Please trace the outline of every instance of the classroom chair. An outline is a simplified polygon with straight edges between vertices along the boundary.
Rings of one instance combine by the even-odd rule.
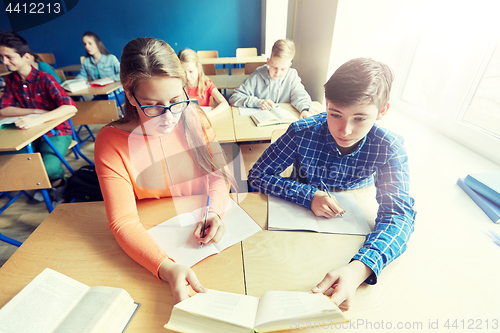
[[[218,51],[214,50],[209,50],[211,51],[197,51],[197,54],[199,58],[218,58]],[[205,75],[217,75],[216,69],[216,65],[214,64],[202,64]]]
[[[95,141],[95,137],[88,126],[89,125],[100,124],[105,125],[119,119],[118,110],[114,100],[97,100],[93,101],[75,101],[78,111],[70,120],[73,132],[73,140],[77,142],[72,148],[77,160],[81,155],[89,164],[93,165],[94,163],[81,153],[80,146],[90,139]],[[88,133],[87,138],[86,136],[83,140],[80,135],[84,128]],[[75,131],[73,126],[79,126],[79,129]]]
[[[4,64],[0,64],[0,73],[5,73],[10,71],[8,70],[6,65]]]
[[[0,214],[4,211],[20,197],[24,195],[31,200],[32,196],[25,191],[29,190],[41,190],[47,206],[48,211],[52,212],[53,208],[52,203],[48,194],[47,190],[52,187],[47,175],[45,167],[40,153],[29,153],[25,154],[0,155],[0,197],[5,196],[10,199],[0,210]],[[0,240],[19,247],[22,243],[16,240],[10,238],[0,233]],[[14,196],[9,192],[19,192]]]
[[[63,70],[59,69],[55,69],[55,73],[57,74],[61,81],[62,82],[66,81],[66,79],[67,79],[65,74]]]
[[[257,49],[254,47],[250,48],[237,48],[236,51],[236,57],[248,57],[257,56]]]
[[[39,56],[42,61],[50,65],[55,68],[57,68],[55,57],[53,54],[54,53],[37,53],[38,57]]]
[[[242,57],[250,57],[257,56],[257,49],[254,47],[250,47],[252,48],[237,48],[236,51],[236,56],[237,58]],[[242,68],[242,64],[238,64],[238,68]],[[232,75],[236,75],[238,74],[234,74]],[[243,73],[240,74],[244,74],[244,71]],[[245,66],[246,68],[246,63]]]
[[[253,73],[256,69],[257,68],[266,64],[266,62],[259,62],[257,63],[246,63],[245,66],[244,70],[244,74],[249,75]]]

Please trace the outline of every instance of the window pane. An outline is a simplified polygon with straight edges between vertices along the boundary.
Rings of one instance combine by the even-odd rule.
[[[500,139],[500,43],[497,43],[496,47],[474,94],[465,112],[460,120],[477,126]]]

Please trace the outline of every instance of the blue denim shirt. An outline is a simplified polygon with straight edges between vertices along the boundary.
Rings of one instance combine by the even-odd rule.
[[[366,238],[362,247],[352,259],[361,261],[375,272],[365,281],[370,284],[376,283],[377,277],[383,268],[406,250],[408,240],[414,229],[415,212],[413,199],[409,194],[409,177],[408,160],[401,136],[382,128],[375,124],[353,152],[343,155],[339,151],[332,136],[329,131],[325,112],[315,116],[302,119],[290,125],[286,133],[270,146],[257,161],[249,172],[248,179],[252,187],[261,192],[281,198],[310,208],[311,202],[322,181],[329,187],[347,190],[363,187],[374,184],[377,190],[376,198],[379,206],[374,229]],[[293,163],[293,172],[289,179],[278,175]]]
[[[115,56],[111,54],[107,55],[103,54],[100,60],[96,65],[93,57],[87,57],[85,58],[80,72],[76,78],[84,79],[86,82],[88,77],[93,81],[102,78],[109,77],[115,81],[120,81],[120,64],[118,60]]]

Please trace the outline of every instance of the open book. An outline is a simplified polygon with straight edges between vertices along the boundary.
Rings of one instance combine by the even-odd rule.
[[[299,205],[271,195],[268,198],[268,230],[293,230],[314,231],[324,233],[351,234],[356,235],[367,235],[371,230],[365,217],[360,207],[352,193],[337,193],[330,193],[334,195],[340,205],[346,212],[342,217],[337,217],[328,219],[323,217],[317,217],[311,210]]]
[[[258,127],[274,125],[291,123],[298,120],[298,118],[287,110],[280,107],[276,107],[269,110],[263,110],[254,113],[250,116],[256,125]]]
[[[176,263],[190,267],[207,257],[216,254],[256,233],[263,229],[239,206],[233,200],[229,199],[223,219],[227,230],[221,240],[217,243],[208,245],[200,246],[193,234],[198,222],[203,221],[205,207],[196,210],[190,213],[181,214],[162,223],[150,229],[149,232],[159,245]]]
[[[110,84],[114,82],[115,81],[108,77],[104,78],[103,78],[90,82],[90,86],[93,87],[99,87],[104,86]]]
[[[63,82],[62,82],[61,86],[66,90],[72,92],[74,92],[88,88],[87,82],[85,80],[79,79],[70,79],[72,80],[67,80]]]
[[[336,323],[348,321],[337,305],[324,295],[307,292],[275,291],[268,291],[260,299],[256,297],[212,290],[208,290],[207,293],[199,293],[175,305],[172,311],[170,319],[165,328],[176,331],[183,332],[217,333],[226,332],[236,333],[241,332],[266,332],[297,328],[300,322],[315,322],[324,327],[331,326]]]
[[[51,269],[47,268],[34,279],[0,310],[0,332],[33,332],[44,333],[55,332],[60,333],[65,332],[70,333],[123,332],[139,306],[125,290],[119,288],[105,287],[90,287]]]

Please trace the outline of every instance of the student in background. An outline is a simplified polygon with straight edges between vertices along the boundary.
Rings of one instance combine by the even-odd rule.
[[[268,148],[250,170],[248,180],[256,190],[302,205],[312,210],[315,215],[327,218],[335,217],[344,212],[333,196],[329,197],[327,192],[320,190],[322,180],[328,187],[346,190],[359,188],[374,184],[377,190],[376,197],[379,207],[373,232],[367,235],[363,246],[347,265],[330,271],[312,291],[324,293],[333,288],[332,300],[346,311],[357,288],[362,283],[375,284],[382,269],[406,250],[408,240],[414,228],[415,211],[413,207],[414,201],[409,194],[409,178],[408,161],[402,137],[374,124],[389,111],[389,96],[393,78],[392,72],[388,66],[368,58],[356,58],[342,65],[331,77],[325,85],[326,112],[296,122],[290,125],[286,133]],[[278,174],[293,163],[293,171],[290,178],[282,178]]]
[[[3,96],[0,102],[0,117],[19,117],[15,124],[20,130],[30,128],[59,117],[77,112],[75,104],[56,81],[53,76],[34,68],[31,63],[33,53],[24,39],[15,32],[6,31],[0,33],[0,57],[3,63],[13,72],[4,77],[6,84]],[[59,159],[47,143],[41,138],[33,143],[34,150],[40,152],[49,178],[54,189],[63,185],[64,170]],[[51,141],[63,156],[72,142],[70,122],[66,121],[55,128],[55,134],[47,133]],[[23,148],[19,153],[25,153],[27,148]],[[35,113],[38,117],[27,117]]]
[[[210,79],[205,76],[201,63],[199,63],[197,53],[190,49],[184,49],[179,52],[178,56],[181,62],[183,68],[186,73],[187,90],[189,98],[198,100],[199,106],[213,106],[212,97],[219,105],[210,112],[217,114],[229,108],[229,104]]]
[[[83,44],[86,50],[86,54],[80,72],[76,78],[82,79],[86,81],[89,76],[91,81],[103,78],[109,78],[115,81],[120,81],[120,64],[118,60],[114,55],[110,54],[104,46],[100,38],[95,33],[87,31],[83,36]]]
[[[61,80],[52,67],[48,64],[42,61],[39,56],[35,53],[30,54],[31,58],[30,57],[31,64],[34,68],[47,73],[53,76],[56,81],[60,84],[61,84]]]
[[[293,41],[285,39],[276,41],[272,48],[271,57],[267,59],[267,65],[259,67],[241,84],[239,88],[235,89],[229,100],[231,105],[239,107],[259,108],[268,110],[275,107],[275,103],[289,103],[300,112],[300,118],[311,116],[312,101],[309,95],[306,91],[296,70],[291,67],[293,58],[295,54],[295,47]]]
[[[121,61],[120,74],[126,97],[124,109],[125,117],[108,125],[100,131],[95,144],[95,161],[110,228],[119,244],[127,254],[159,278],[169,283],[176,303],[188,297],[187,284],[199,293],[204,290],[191,269],[175,263],[159,246],[139,221],[136,200],[169,197],[185,196],[194,195],[211,195],[211,200],[208,215],[206,237],[200,238],[201,222],[192,236],[199,242],[206,244],[218,242],[225,234],[225,226],[221,219],[229,197],[226,180],[231,178],[226,168],[222,149],[217,142],[214,132],[205,114],[195,103],[191,103],[185,89],[185,73],[178,58],[172,48],[163,41],[152,38],[138,38],[131,41],[124,47]]]

